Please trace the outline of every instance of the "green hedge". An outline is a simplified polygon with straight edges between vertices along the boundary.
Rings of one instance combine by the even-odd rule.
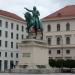
[[[75,68],[75,60],[70,59],[66,60],[61,59],[57,60],[53,59],[49,59],[49,65],[52,67],[61,68],[62,67],[71,68]]]

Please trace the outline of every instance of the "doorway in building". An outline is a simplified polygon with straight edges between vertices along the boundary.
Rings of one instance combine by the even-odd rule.
[[[13,69],[14,63],[11,59],[10,64],[10,69]]]
[[[7,70],[8,68],[8,61],[6,60],[4,60],[4,70]]]
[[[1,72],[2,64],[2,60],[0,60],[0,70]]]

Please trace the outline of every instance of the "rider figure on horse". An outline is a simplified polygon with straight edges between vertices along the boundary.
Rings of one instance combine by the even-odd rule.
[[[33,33],[34,32],[37,37],[37,32],[41,32],[42,36],[43,39],[43,27],[41,21],[39,19],[40,14],[38,10],[37,10],[35,6],[34,5],[33,10],[30,10],[26,8],[23,9],[27,9],[25,10],[29,11],[24,14],[27,24],[27,28],[26,29],[28,33],[28,37],[29,35],[29,33]],[[33,14],[30,13],[31,11],[32,13]]]
[[[40,29],[40,22],[39,18],[40,14],[38,10],[37,10],[35,6],[34,5],[33,10],[30,10],[26,8],[23,8],[30,12],[32,12],[32,15],[35,26],[37,29]]]

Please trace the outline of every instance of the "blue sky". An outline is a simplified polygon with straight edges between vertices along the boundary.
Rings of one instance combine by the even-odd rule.
[[[75,0],[0,0],[0,8],[1,10],[5,10],[16,14],[24,18],[23,14],[27,11],[23,9],[25,8],[23,7],[26,7],[30,9],[32,9],[33,6],[36,6],[39,11],[41,16],[39,17],[42,18],[56,11],[57,10],[58,10],[68,5],[75,5]]]

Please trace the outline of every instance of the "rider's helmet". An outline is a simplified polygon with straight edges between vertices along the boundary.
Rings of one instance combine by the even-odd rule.
[[[35,7],[34,5],[33,10],[36,10],[36,6]]]

